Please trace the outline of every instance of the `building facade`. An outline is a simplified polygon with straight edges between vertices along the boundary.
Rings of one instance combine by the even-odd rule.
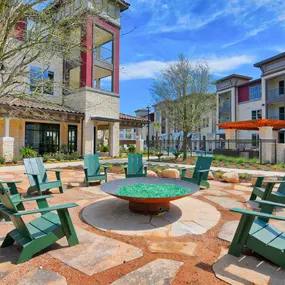
[[[231,122],[249,120],[265,119],[284,120],[285,95],[284,94],[285,70],[285,52],[255,64],[253,66],[261,69],[261,78],[253,80],[251,77],[237,74],[233,74],[220,79],[217,82],[217,123]],[[258,131],[243,131],[236,130],[234,136],[236,139],[245,139],[254,140],[258,139]],[[284,131],[283,129],[279,131],[277,139],[279,143],[284,143]],[[218,129],[217,132],[218,137],[222,138],[226,138],[226,132],[222,129]]]
[[[80,9],[86,9],[87,24],[72,36],[77,37],[81,47],[74,48],[71,55],[67,58],[52,57],[47,61],[35,61],[29,64],[28,69],[30,76],[26,79],[30,89],[27,93],[39,89],[42,95],[39,99],[1,97],[0,108],[0,156],[5,156],[9,161],[14,156],[19,154],[20,148],[24,146],[32,147],[40,154],[59,151],[63,145],[67,145],[70,151],[77,151],[81,153],[95,153],[98,149],[98,132],[108,130],[110,155],[119,156],[120,125],[130,125],[131,116],[126,120],[120,110],[119,78],[120,64],[120,13],[128,9],[129,4],[123,0],[100,0],[95,2],[103,9],[97,14],[87,12],[94,8],[89,0],[75,1],[73,6],[65,1],[54,1],[54,7],[58,13],[67,13],[71,16],[76,13],[80,3]],[[21,30],[17,37],[19,44],[23,41],[29,25],[28,20],[21,24]],[[52,83],[50,88],[38,87],[38,82],[47,80]],[[135,121],[135,126],[139,125]]]

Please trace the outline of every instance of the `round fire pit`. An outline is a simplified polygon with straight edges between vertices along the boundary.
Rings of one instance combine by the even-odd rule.
[[[170,202],[185,197],[194,193],[199,190],[199,186],[189,182],[175,179],[159,178],[150,178],[145,177],[141,178],[130,178],[110,181],[101,186],[102,191],[118,198],[129,201],[129,209],[135,213],[148,214],[155,214],[168,211],[170,206]],[[148,183],[149,185],[150,191],[145,191]],[[141,195],[137,190],[141,188],[143,192]],[[144,192],[148,197],[143,197]],[[151,193],[153,188],[155,193]],[[161,191],[161,196],[159,195],[159,191]],[[132,189],[134,195],[132,197]]]

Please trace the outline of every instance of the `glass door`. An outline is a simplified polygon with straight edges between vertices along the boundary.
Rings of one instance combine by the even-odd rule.
[[[77,126],[73,125],[68,125],[68,153],[77,152],[77,140],[78,130]]]

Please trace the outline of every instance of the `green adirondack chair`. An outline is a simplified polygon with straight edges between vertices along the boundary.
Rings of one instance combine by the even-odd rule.
[[[97,154],[85,154],[84,157],[84,167],[85,177],[85,181],[88,187],[90,182],[94,181],[98,181],[105,180],[106,183],[108,181],[107,172],[108,166],[104,165],[104,174],[101,173],[100,170],[101,165],[99,161],[99,155]]]
[[[19,211],[15,204],[16,200],[12,200],[7,191],[1,183],[0,188],[0,198],[5,209],[0,210],[9,216],[16,228],[7,234],[1,246],[2,248],[10,246],[17,242],[23,249],[18,259],[18,264],[30,260],[32,256],[51,245],[61,238],[66,237],[69,245],[72,246],[78,244],[78,239],[71,219],[68,210],[70,208],[78,206],[77,204],[73,203],[49,207],[46,198],[49,198],[53,196],[41,196],[28,199],[22,199],[21,202],[36,200],[39,207],[39,209],[28,211]],[[26,215],[30,215],[32,214],[41,214],[41,216],[27,223],[23,221],[22,217]],[[57,210],[57,214],[52,212]]]
[[[285,233],[277,227],[268,223],[270,219],[285,221],[285,217],[277,216],[271,214],[275,207],[280,207],[285,208],[285,204],[276,203],[268,201],[259,200],[255,202],[260,203],[261,212],[254,211],[235,208],[231,209],[232,212],[236,212],[242,214],[239,224],[229,249],[229,254],[239,257],[245,247],[250,249],[261,255],[279,266],[285,268]]]
[[[62,185],[62,183],[60,173],[63,172],[59,170],[45,169],[42,158],[38,157],[39,158],[28,158],[23,160],[28,178],[30,183],[30,186],[27,192],[29,194],[30,194],[37,191],[42,196],[42,192],[53,188],[57,188],[58,187],[60,192],[63,193],[64,189]],[[51,172],[55,172],[57,181],[48,181],[47,171]]]
[[[185,168],[184,167],[181,171],[181,179],[187,181],[191,182],[195,184],[209,188],[211,186],[210,185],[207,180],[213,158],[211,157],[199,156],[195,166],[194,171],[192,178],[185,177],[187,169]]]
[[[267,178],[261,176],[257,178],[253,191],[250,197],[250,200],[256,200],[257,197],[261,198],[262,200],[266,200],[274,202],[279,203],[285,204],[285,175],[281,181],[279,181],[263,180]],[[277,191],[273,191],[274,189],[274,185],[278,183],[280,183],[279,187],[278,187]],[[264,184],[265,182],[266,186],[266,188],[262,187],[263,182]]]
[[[128,164],[124,166],[125,174],[126,178],[142,177],[146,177],[147,173],[147,166],[144,166],[143,163],[143,158],[142,154],[129,154],[128,157]]]

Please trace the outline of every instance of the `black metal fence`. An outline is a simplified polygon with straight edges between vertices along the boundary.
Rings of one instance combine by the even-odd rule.
[[[243,139],[227,140],[223,139],[203,140],[193,140],[189,138],[187,141],[187,151],[190,156],[205,155],[222,155],[236,157],[243,157],[248,159],[252,159],[254,158],[258,159],[261,164],[270,163],[276,163],[277,159],[277,141],[273,139]],[[168,140],[160,140],[156,142],[155,140],[150,140],[149,147],[157,149],[169,155],[172,153],[183,150],[183,140],[179,139],[174,139]],[[148,146],[148,142],[146,140],[145,144],[146,148]]]

